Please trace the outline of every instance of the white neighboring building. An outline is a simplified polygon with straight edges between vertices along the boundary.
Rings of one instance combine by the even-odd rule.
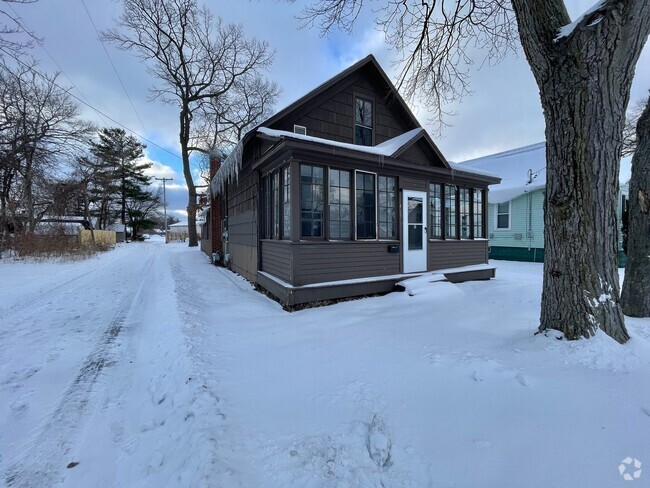
[[[168,232],[167,241],[179,240],[183,240],[189,237],[188,221],[181,221],[174,224],[169,225]],[[197,238],[201,240],[201,230],[202,226],[205,222],[202,220],[196,219],[196,226]]]
[[[522,261],[544,262],[544,198],[546,182],[546,144],[542,142],[459,163],[458,166],[465,167],[494,174],[501,178],[501,184],[491,185],[488,194],[488,233],[490,244],[489,258]],[[628,184],[621,184],[617,207],[618,228],[619,264],[624,267],[627,259],[623,251],[623,214],[627,211]]]

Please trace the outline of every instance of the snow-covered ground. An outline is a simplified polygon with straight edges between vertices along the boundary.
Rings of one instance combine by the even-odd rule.
[[[206,256],[183,245],[152,241],[128,244],[87,261],[70,263],[0,262],[0,480],[9,487],[361,487],[589,487],[650,486],[650,319],[627,319],[632,341],[621,347],[601,334],[591,341],[566,342],[534,334],[539,312],[541,265],[498,262],[497,278],[488,282],[420,284],[409,293],[397,293],[288,314],[232,273],[209,265]],[[635,473],[633,458],[642,463],[640,477],[627,483],[618,468],[629,456],[623,475]]]

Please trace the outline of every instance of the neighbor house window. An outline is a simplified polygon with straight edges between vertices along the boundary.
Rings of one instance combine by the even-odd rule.
[[[474,229],[473,238],[484,238],[483,229],[483,190],[478,189],[474,189],[473,196],[473,207]]]
[[[301,237],[323,237],[323,225],[324,203],[323,193],[324,183],[324,171],[322,167],[306,165],[300,165],[301,183],[301,192],[300,196],[301,208]]]
[[[471,225],[470,216],[470,190],[467,188],[460,188],[458,193],[459,197],[460,230],[461,232],[460,236],[464,239],[469,239],[470,237]]]
[[[291,182],[290,178],[291,174],[290,167],[287,166],[282,169],[282,188],[283,186],[282,201],[283,225],[282,234],[284,239],[289,239],[291,230],[291,190],[290,186]]]
[[[280,212],[280,193],[279,195],[280,181],[279,183],[280,177],[279,172],[275,171],[272,176],[272,238],[277,239],[280,235],[280,222],[279,218]]]
[[[397,239],[397,229],[396,178],[385,176],[378,176],[378,192],[379,214],[379,239]]]
[[[430,237],[439,239],[442,238],[442,186],[439,184],[429,184],[429,215]]]
[[[370,173],[356,172],[356,216],[357,220],[356,227],[356,237],[359,239],[376,239],[376,209],[375,186],[375,175]]]
[[[360,98],[355,98],[355,144],[367,146],[372,146],[373,118],[373,103],[368,100]]]
[[[457,238],[456,209],[456,187],[452,185],[445,185],[445,207],[444,211],[445,215],[445,234],[446,238]]]
[[[498,203],[496,206],[497,217],[496,220],[496,229],[510,229],[510,201],[503,203]]]
[[[350,189],[350,172],[333,169],[329,169],[329,237],[332,239],[350,239],[351,235]]]

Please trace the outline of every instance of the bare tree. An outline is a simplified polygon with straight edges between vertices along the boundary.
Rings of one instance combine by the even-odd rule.
[[[253,126],[272,115],[273,107],[280,93],[277,83],[264,79],[259,74],[238,78],[229,91],[221,97],[206,99],[197,112],[197,117],[192,139],[193,146],[189,149],[200,153],[199,168],[201,176],[205,182],[209,185],[209,152],[218,148],[223,152],[230,150]]]
[[[12,67],[0,62],[0,80],[3,86],[0,90],[0,124],[2,128],[0,135],[0,149],[2,185],[0,196],[0,222],[5,233],[8,223],[16,224],[19,211],[21,224],[29,231],[33,231],[36,224],[51,206],[51,199],[46,188],[62,168],[64,161],[73,158],[78,150],[84,147],[94,129],[92,125],[80,119],[77,106],[66,91],[60,88],[56,81],[57,75],[44,75],[37,71],[34,64],[20,62]]]
[[[179,107],[179,136],[184,175],[188,190],[188,206],[189,246],[197,246],[196,220],[197,196],[190,164],[190,142],[192,134],[192,123],[197,109],[206,100],[219,98],[228,92],[239,78],[257,73],[269,67],[274,56],[267,43],[246,37],[240,25],[226,24],[204,7],[199,7],[196,0],[123,0],[123,12],[118,23],[120,28],[103,32],[103,38],[114,43],[123,50],[132,50],[142,59],[149,62],[148,69],[158,80],[158,86],[152,89],[153,98]]]
[[[26,48],[32,47],[33,41],[37,39],[34,33],[28,30],[23,24],[18,16],[15,12],[11,4],[28,4],[35,3],[39,0],[0,0],[0,58],[5,53],[16,56],[23,53]]]
[[[637,144],[637,126],[640,117],[650,100],[650,96],[636,102],[633,107],[629,110],[627,115],[623,133],[623,145],[622,156],[630,156],[634,154]]]
[[[629,210],[627,263],[621,298],[624,313],[629,316],[640,317],[650,317],[650,169],[650,97],[646,102],[645,108],[638,118],[636,134],[636,148],[632,161],[632,174],[630,182],[630,199]]]
[[[650,10],[646,0],[601,0],[573,23],[562,0],[467,0],[447,1],[385,0],[377,15],[377,24],[383,28],[389,43],[404,55],[400,83],[408,94],[420,90],[434,108],[467,92],[468,73],[465,67],[473,62],[471,49],[478,46],[490,61],[497,61],[520,41],[538,86],[546,123],[547,179],[545,198],[545,248],[544,279],[539,330],[557,329],[569,340],[593,336],[599,328],[621,343],[629,340],[619,299],[619,287],[616,263],[616,206],[623,126],[635,67],[650,30]],[[319,0],[303,11],[303,21],[318,24],[325,33],[336,25],[349,30],[365,5],[363,0]]]

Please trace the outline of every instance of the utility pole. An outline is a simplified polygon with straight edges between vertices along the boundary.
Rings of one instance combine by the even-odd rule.
[[[168,241],[168,224],[166,210],[166,182],[171,180],[172,182],[173,178],[158,178],[156,177],[155,179],[163,182],[163,201],[164,211],[165,243],[169,242]]]

